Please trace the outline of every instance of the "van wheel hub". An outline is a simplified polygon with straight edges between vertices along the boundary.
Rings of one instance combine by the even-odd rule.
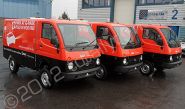
[[[12,70],[13,71],[15,66],[15,62],[12,60],[11,59],[10,63],[9,67],[10,65],[10,70]]]
[[[102,66],[98,72],[97,70],[96,77],[100,78],[103,78],[104,77],[104,73],[105,73],[104,69],[103,70]]]
[[[145,64],[141,67],[141,71],[145,74],[148,74],[150,71],[150,66],[146,64]]]
[[[41,76],[41,80],[44,86],[50,86],[51,85],[49,81],[49,77],[47,73],[45,72],[43,72]]]

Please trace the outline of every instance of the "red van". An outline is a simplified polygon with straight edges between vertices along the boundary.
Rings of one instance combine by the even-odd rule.
[[[100,67],[100,60],[99,58],[101,54],[98,49],[96,38],[93,31],[92,31],[91,27],[88,23],[77,21],[60,20],[44,19],[6,19],[4,23],[3,46],[3,55],[7,60],[8,58],[10,71],[13,73],[17,73],[20,67],[27,67],[40,72],[40,77],[39,79],[43,87],[48,88],[52,87],[56,81],[61,80],[68,80],[84,78],[89,77],[95,75],[97,71]]]
[[[144,57],[144,63],[142,67],[141,68],[141,73],[144,75],[149,75],[154,72],[155,68],[159,71],[163,71],[165,69],[170,69],[178,66],[182,64],[182,60],[181,56],[182,52],[180,44],[177,39],[177,36],[174,31],[170,29],[171,28],[165,26],[151,25],[134,25],[134,27],[137,31],[140,39],[141,40],[144,53],[143,59]]]
[[[96,34],[98,43],[100,47],[101,54],[102,54],[100,59],[101,61],[101,68],[98,73],[97,71],[96,77],[101,80],[106,79],[106,78],[110,73],[115,71],[120,73],[127,72],[128,72],[139,69],[143,62],[142,61],[142,56],[143,52],[139,38],[135,33],[132,28],[123,25],[111,23],[93,22],[94,23],[90,23],[92,28],[95,33]]]

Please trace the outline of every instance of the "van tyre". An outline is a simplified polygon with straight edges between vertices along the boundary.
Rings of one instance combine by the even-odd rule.
[[[9,67],[10,71],[12,74],[16,74],[19,70],[19,66],[16,61],[12,58],[10,58],[9,63]]]
[[[54,81],[53,77],[46,66],[43,66],[45,67],[38,72],[40,72],[39,79],[40,82],[43,87],[43,88],[50,89],[54,86]]]
[[[144,61],[142,67],[141,65],[140,71],[142,75],[147,76],[152,75],[150,74],[154,73],[154,67],[153,63],[152,63],[148,61]]]
[[[98,70],[95,76],[98,80],[106,80],[108,76],[108,72],[105,66],[103,65],[102,64],[99,70]]]

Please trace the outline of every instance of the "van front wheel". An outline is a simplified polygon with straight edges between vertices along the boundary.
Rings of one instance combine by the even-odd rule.
[[[151,62],[147,61],[144,61],[142,67],[141,65],[140,71],[142,75],[148,76],[154,72],[154,66]]]
[[[18,72],[19,68],[19,66],[13,58],[10,58],[9,63],[9,68],[11,73],[16,74]]]
[[[103,65],[102,64],[100,68],[97,72],[96,75],[95,75],[98,80],[103,80],[107,79],[108,75],[108,72],[105,66]]]
[[[53,77],[50,73],[46,66],[44,68],[40,70],[40,73],[39,80],[42,86],[47,89],[51,89],[54,85],[54,82]]]

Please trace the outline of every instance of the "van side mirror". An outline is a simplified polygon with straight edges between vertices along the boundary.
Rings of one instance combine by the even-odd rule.
[[[51,44],[52,44],[57,48],[59,48],[59,43],[57,38],[52,37],[51,40]]]
[[[115,48],[116,47],[116,43],[113,37],[109,36],[109,38],[108,39],[110,40],[108,40],[109,44]]]
[[[156,41],[158,45],[163,46],[163,40],[160,38],[159,37]]]

